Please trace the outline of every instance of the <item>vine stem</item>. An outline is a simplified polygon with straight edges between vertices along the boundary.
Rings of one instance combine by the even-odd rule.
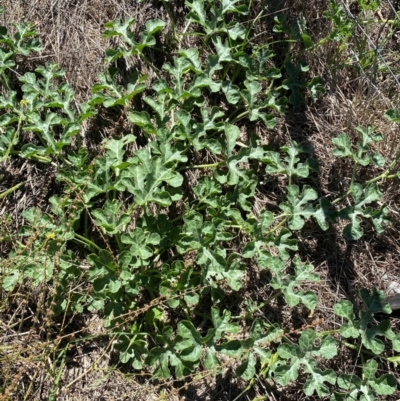
[[[261,309],[265,307],[267,305],[272,301],[283,294],[281,290],[279,290],[274,293],[265,301],[258,306],[259,309]]]
[[[234,118],[234,119],[229,123],[234,124],[242,118],[246,116],[248,113],[249,115],[249,110],[247,110],[243,112]],[[225,121],[228,122],[230,120],[231,116]]]
[[[91,247],[97,250],[98,251],[102,250],[101,249],[99,246],[89,239],[75,232],[75,236],[80,240]]]
[[[195,165],[187,168],[196,168],[200,169],[205,168],[210,168],[217,167],[224,163],[225,162],[218,162],[209,164]]]
[[[340,333],[340,329],[330,329],[332,330],[328,330],[322,331],[317,333],[319,337],[323,337],[327,335],[333,334]]]
[[[190,169],[199,169],[214,168],[219,166],[225,163],[225,161],[220,161],[222,162],[218,162],[209,164],[193,165],[189,166],[184,166],[176,170],[178,172]]]
[[[119,250],[122,251],[124,250],[124,246],[121,240],[121,236],[120,233],[116,233],[118,234],[115,234],[115,237]]]
[[[290,217],[287,217],[284,219],[277,225],[270,230],[263,234],[266,235],[270,234],[274,232],[278,229],[285,225],[289,218]],[[284,216],[283,214],[282,216]],[[280,217],[279,215],[278,217]]]
[[[15,191],[25,183],[26,182],[22,182],[17,184],[11,188],[0,193],[0,199],[2,199],[6,197],[8,195]]]

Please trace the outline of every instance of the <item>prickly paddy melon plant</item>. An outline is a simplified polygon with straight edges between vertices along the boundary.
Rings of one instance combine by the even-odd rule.
[[[359,311],[346,299],[333,306],[334,313],[342,322],[339,328],[321,331],[311,317],[320,300],[313,288],[320,279],[312,264],[298,256],[299,235],[307,224],[316,224],[321,234],[342,224],[344,237],[351,242],[362,238],[365,228],[381,233],[389,220],[387,207],[379,202],[382,196],[380,183],[398,176],[396,169],[399,156],[387,162],[373,145],[383,137],[372,127],[355,127],[359,137],[355,143],[345,132],[333,139],[333,157],[345,158],[354,166],[344,192],[333,199],[325,197],[313,186],[319,168],[306,145],[293,141],[277,149],[264,143],[261,133],[275,128],[278,117],[293,107],[317,100],[325,92],[321,78],[308,76],[308,63],[291,53],[295,44],[304,53],[312,44],[303,20],[291,24],[280,15],[275,18],[274,31],[288,42],[287,53],[280,60],[269,43],[258,43],[252,33],[263,12],[250,22],[246,19],[253,4],[236,0],[216,2],[186,1],[187,12],[185,32],[173,32],[171,53],[160,68],[148,59],[148,48],[157,53],[157,39],[167,24],[159,19],[148,20],[139,36],[133,33],[133,19],[106,23],[103,38],[117,38],[118,46],[108,49],[105,56],[106,68],[92,89],[92,96],[84,103],[76,104],[73,89],[63,80],[64,73],[56,64],[43,65],[19,75],[15,68],[20,60],[41,49],[31,24],[17,25],[12,35],[4,26],[0,28],[0,76],[2,91],[0,98],[0,160],[4,167],[17,160],[54,167],[57,188],[45,208],[28,208],[22,213],[23,225],[17,233],[1,231],[1,241],[8,244],[8,253],[1,256],[1,283],[5,301],[28,288],[43,291],[41,311],[47,311],[43,328],[59,321],[60,335],[53,342],[53,351],[64,363],[67,350],[86,339],[84,332],[65,343],[61,339],[69,319],[91,311],[99,314],[118,360],[136,372],[146,371],[160,379],[181,378],[206,371],[218,375],[226,368],[227,360],[250,388],[256,377],[281,388],[300,380],[305,395],[338,400],[370,399],[395,393],[397,385],[393,375],[376,373],[380,362],[399,364],[400,336],[393,331],[389,320],[374,321],[374,314],[391,312],[382,292],[362,290],[360,294],[364,307]],[[82,128],[101,113],[114,111],[125,119],[126,127],[122,135],[111,135],[98,144],[95,154],[87,145]],[[306,325],[294,331],[279,322],[266,320],[261,311],[277,303],[304,313]],[[253,269],[266,273],[269,297],[261,304],[240,297]],[[362,365],[357,371],[342,369],[346,373],[336,374],[328,362],[338,357],[339,345],[354,351]],[[254,208],[255,194],[271,180],[279,180],[282,189],[273,208]],[[135,70],[122,77],[119,60],[135,56],[152,72],[146,76]],[[359,170],[372,165],[379,173],[367,181],[358,180]],[[22,182],[0,193],[2,200],[23,186]],[[241,308],[229,309],[226,297],[236,297]],[[53,397],[61,376],[55,370]],[[394,109],[387,116],[400,121]],[[11,383],[2,383],[5,395]],[[196,46],[185,46],[191,37]]]

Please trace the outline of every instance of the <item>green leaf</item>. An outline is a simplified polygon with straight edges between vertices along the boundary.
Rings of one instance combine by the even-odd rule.
[[[386,119],[391,122],[395,122],[400,123],[400,114],[398,110],[394,109],[390,109],[386,111],[385,116]]]
[[[336,376],[335,372],[331,369],[323,371],[319,369],[313,367],[310,369],[310,375],[306,381],[303,388],[304,392],[307,396],[312,396],[315,391],[320,398],[324,397],[330,394],[331,390],[325,383],[325,382],[329,383],[333,385],[336,383]]]
[[[299,155],[307,151],[306,147],[294,141],[291,146],[282,146],[281,150],[288,154],[282,161],[278,152],[267,151],[256,156],[255,158],[266,164],[266,172],[269,174],[274,174],[281,173],[285,174],[289,177],[296,177],[307,178],[309,174],[309,171],[313,169],[312,159],[307,159],[306,163],[301,163],[300,160]]]
[[[222,338],[223,333],[237,334],[240,330],[239,326],[235,323],[230,323],[231,318],[231,314],[228,310],[224,310],[221,317],[220,312],[217,307],[211,307],[211,317],[214,329],[213,330],[213,341],[217,341]]]
[[[323,357],[329,359],[333,358],[338,353],[334,339],[329,336],[324,337],[321,341],[319,345],[316,345],[317,335],[315,331],[308,329],[303,331],[299,339],[299,344],[281,344],[278,348],[277,352],[281,360],[276,363],[272,366],[273,377],[280,385],[286,385],[291,381],[297,380],[299,369],[302,366],[308,377],[304,386],[304,391],[307,395],[311,395],[315,392],[321,397],[329,394],[329,389],[324,382],[334,384],[336,380],[336,376],[332,370],[322,371],[315,367],[315,357]],[[291,360],[289,365],[283,362],[285,360]]]
[[[300,367],[300,361],[296,360],[289,365],[281,365],[275,364],[273,371],[274,375],[274,379],[281,385],[286,386],[292,381],[296,380],[298,376],[298,371]],[[281,348],[280,354],[278,351],[279,356],[283,358],[286,356],[286,352]]]
[[[135,72],[128,76],[129,82],[127,87],[120,85],[117,79],[118,69],[114,67],[109,67],[105,73],[99,75],[100,83],[93,86],[92,91],[94,94],[89,101],[89,105],[93,106],[97,104],[103,104],[103,106],[107,108],[117,106],[127,106],[131,101],[134,96],[142,92],[147,87],[143,82],[146,80],[146,76],[141,76],[136,72]],[[118,52],[115,55],[115,51],[109,49],[105,52],[112,58],[117,58],[121,56]]]
[[[392,342],[393,350],[397,352],[400,352],[400,333],[398,333],[394,338],[393,336]]]
[[[3,43],[9,45],[16,54],[21,54],[27,57],[32,51],[39,52],[43,49],[40,44],[36,38],[38,36],[36,31],[33,28],[33,24],[20,23],[15,25],[16,31],[14,35],[14,40],[2,40]]]
[[[282,87],[287,90],[291,91],[289,98],[290,103],[295,107],[301,106],[304,101],[303,94],[308,85],[302,75],[302,73],[308,70],[308,65],[304,61],[300,61],[295,64],[288,60],[284,65],[286,72],[287,77],[282,83]]]
[[[186,5],[191,11],[186,17],[188,21],[194,22],[200,24],[204,28],[206,33],[209,34],[213,31],[212,23],[209,22],[207,17],[204,5],[204,0],[194,0],[190,1],[186,1]]]
[[[357,143],[356,151],[353,147],[347,134],[342,133],[338,137],[333,139],[332,142],[336,147],[333,152],[334,156],[348,157],[357,163],[363,166],[367,166],[371,161],[380,166],[384,166],[384,158],[378,154],[370,154],[370,145],[371,143],[384,140],[381,134],[374,132],[374,127],[368,125],[365,129],[361,127],[356,127],[356,131],[361,137],[361,142]]]
[[[378,378],[374,377],[378,368],[378,363],[374,359],[370,359],[364,366],[363,371],[363,380],[371,386],[375,391],[379,395],[391,395],[396,391],[397,387],[397,381],[392,375],[388,374],[383,375]]]
[[[163,206],[170,206],[175,196],[173,191],[161,186],[163,182],[174,188],[180,187],[183,181],[183,177],[171,167],[164,167],[162,158],[151,159],[148,152],[144,152],[136,152],[137,157],[141,160],[141,164],[132,166],[125,170],[121,182],[125,186],[127,190],[135,196],[135,202],[139,205],[145,205],[151,202],[155,202]]]
[[[104,147],[107,151],[106,157],[109,165],[113,170],[118,177],[120,169],[119,167],[123,162],[124,154],[125,156],[125,151],[124,147],[128,144],[132,143],[136,140],[135,136],[129,134],[118,140],[114,139],[110,139],[105,143]]]
[[[250,110],[252,110],[257,100],[257,94],[261,92],[262,88],[260,83],[256,81],[251,81],[245,80],[244,84],[246,88],[247,89],[241,90],[241,94],[243,98],[248,105]]]
[[[148,36],[153,35],[158,32],[162,30],[165,26],[167,24],[163,21],[159,19],[149,19],[151,20],[147,20],[145,26],[146,27],[146,31],[145,31]]]
[[[277,236],[273,236],[272,234],[267,237],[267,241],[270,246],[275,246],[279,251],[280,257],[284,260],[288,259],[289,255],[288,250],[296,251],[298,248],[297,244],[297,240],[292,238],[292,233],[286,229],[282,229]]]
[[[362,387],[362,383],[360,379],[356,376],[354,374],[350,375],[346,374],[341,374],[337,379],[337,385],[346,392],[336,393],[331,397],[331,401],[339,401],[341,400],[346,401],[350,401],[356,399],[360,388]]]
[[[193,191],[196,196],[198,200],[199,204],[205,204],[214,208],[218,208],[222,192],[221,186],[217,183],[208,177],[202,177],[198,182],[197,186],[193,187]]]
[[[181,49],[178,54],[186,58],[191,62],[192,66],[192,70],[199,76],[202,72],[202,63],[199,56],[199,50],[196,48],[188,48],[186,49]]]
[[[239,263],[239,255],[231,254],[228,258],[225,270],[224,275],[230,288],[235,291],[239,291],[243,284],[243,279],[245,275],[243,266]]]
[[[204,273],[204,280],[207,282],[211,282],[221,280],[224,278],[224,274],[226,263],[226,253],[224,249],[219,249],[213,250],[209,248],[201,248],[198,253],[197,263],[205,268]]]
[[[191,88],[195,89],[208,87],[211,92],[216,93],[214,92],[219,92],[221,88],[221,83],[222,82],[213,80],[210,76],[205,73],[200,73],[195,76],[195,77],[193,82]]]
[[[375,153],[371,155],[371,159],[373,163],[374,163],[379,167],[384,167],[385,163],[385,159],[382,155],[378,153]]]
[[[236,374],[241,377],[245,380],[249,380],[253,378],[256,372],[256,363],[257,361],[255,357],[251,352],[248,358],[248,359],[236,368]]]
[[[310,92],[311,95],[311,99],[315,102],[324,95],[326,91],[322,80],[320,77],[314,77],[307,83],[307,87]],[[308,35],[303,35],[306,36]]]
[[[359,319],[354,315],[352,304],[346,300],[342,300],[334,306],[334,310],[335,314],[349,321],[341,326],[340,331],[342,336],[346,338],[350,337],[355,338],[361,336],[362,343],[366,348],[370,350],[375,354],[379,354],[383,352],[384,348],[384,344],[377,336],[386,337],[391,340],[395,339],[395,335],[390,327],[390,321],[386,320],[381,321],[378,325],[373,325],[373,315],[377,313],[390,313],[390,307],[385,301],[383,292],[375,290],[371,295],[366,289],[361,289],[360,295],[366,307],[365,310],[359,312]]]
[[[208,110],[206,109],[202,109],[201,112],[202,117],[204,126],[203,127],[204,131],[214,130],[221,131],[225,128],[224,123],[221,121],[217,121],[221,118],[225,116],[225,113],[217,107],[213,105],[210,115]]]
[[[105,23],[104,26],[111,29],[105,31],[101,37],[106,38],[114,36],[127,36],[127,32],[130,27],[134,22],[134,18],[128,18],[130,19],[126,19],[122,24],[119,19],[115,19],[114,21]]]
[[[383,221],[387,220],[383,209],[379,210],[374,210],[370,207],[366,207],[364,206],[381,199],[382,195],[377,185],[373,183],[364,188],[361,184],[353,184],[351,194],[354,204],[346,207],[339,212],[339,217],[349,220],[351,221],[344,229],[344,234],[347,239],[352,240],[357,240],[363,235],[363,231],[361,227],[359,217],[371,218],[379,230],[383,229],[382,226]]]
[[[2,278],[2,283],[1,281],[2,288],[6,291],[12,291],[17,283],[19,282],[20,278],[22,278],[19,272],[14,271],[7,275],[3,277]]]
[[[333,150],[332,155],[337,156],[348,157],[353,158],[353,154],[352,145],[350,141],[350,139],[347,134],[343,133],[337,137],[332,140],[332,143],[337,147]]]
[[[375,390],[378,395],[389,395],[394,394],[397,388],[397,381],[393,375],[389,374],[386,374],[381,376],[374,381],[370,383],[371,387]]]
[[[361,333],[362,340],[365,347],[369,349],[375,354],[381,354],[384,350],[384,343],[379,339],[375,337],[380,336],[385,336],[390,339],[395,335],[390,328],[390,323],[387,319],[378,325],[374,325],[370,327],[368,327],[365,331]]]
[[[168,379],[171,377],[171,373],[168,367],[169,357],[171,357],[171,351],[164,349],[160,347],[153,347],[149,353],[145,361],[147,365],[151,367],[156,366],[156,368],[153,373],[154,376],[159,378]],[[183,375],[182,370],[179,375]]]
[[[336,212],[333,205],[332,204],[327,198],[323,198],[319,200],[319,206],[315,211],[314,215],[313,216],[322,230],[326,231],[329,227],[329,222],[327,221],[335,221],[336,216]]]
[[[128,118],[131,122],[140,127],[147,133],[152,134],[156,134],[157,132],[156,128],[152,122],[148,113],[144,111],[140,112],[135,112],[135,111],[129,113]]]
[[[131,329],[131,333],[129,334],[120,335],[114,345],[115,349],[119,352],[119,357],[121,362],[124,363],[131,361],[132,365],[134,369],[142,369],[143,365],[142,364],[144,357],[148,354],[146,338],[147,337],[146,333],[140,332],[137,324],[134,324]]]
[[[334,312],[337,316],[346,318],[348,320],[354,320],[355,316],[353,310],[353,306],[351,302],[347,300],[341,300],[341,301],[334,305]]]
[[[93,281],[93,286],[94,290],[98,293],[113,294],[117,293],[121,287],[121,281],[117,278],[116,271],[116,266],[114,261],[111,255],[108,251],[104,250],[100,250],[99,255],[91,254],[88,257],[88,262],[91,266],[89,270],[89,275]]]
[[[36,146],[32,144],[26,144],[24,145],[23,145],[19,154],[21,157],[29,159],[37,159],[41,161],[42,162],[46,162],[50,163],[52,161],[46,157],[47,153],[45,148],[41,146]]]
[[[232,55],[231,57],[230,47],[227,39],[223,44],[221,36],[215,36],[217,37],[212,37],[212,41],[216,49],[218,57],[218,64],[224,62],[229,61],[227,62],[232,61]]]
[[[158,233],[154,232],[145,232],[141,227],[137,227],[128,233],[122,235],[121,239],[122,243],[126,244],[131,245],[130,249],[131,255],[140,258],[144,264],[146,264],[146,260],[150,259],[155,253],[151,246],[159,244],[161,239]]]
[[[175,342],[175,350],[179,351],[179,357],[182,361],[189,362],[194,364],[198,364],[200,362],[200,358],[202,354],[202,344],[203,340],[196,329],[190,321],[184,320],[178,323],[178,335]]]
[[[163,29],[165,23],[158,19],[151,19],[146,22],[146,28],[141,37],[141,41],[136,41],[134,33],[130,28],[135,21],[130,18],[122,23],[117,19],[111,22],[106,23],[105,26],[107,28],[102,36],[104,38],[116,36],[120,36],[125,44],[124,48],[118,48],[117,50],[109,49],[106,52],[106,62],[112,62],[121,57],[125,57],[136,54],[141,54],[146,47],[153,46],[155,45],[156,41],[153,35]],[[129,50],[125,50],[127,46]]]
[[[168,72],[173,76],[174,80],[174,85],[170,88],[176,92],[175,97],[178,99],[184,94],[185,90],[184,85],[184,81],[185,73],[191,69],[192,65],[191,61],[184,57],[175,57],[173,67],[171,64],[167,63],[163,65],[163,69]],[[191,96],[190,94],[187,95]]]
[[[309,202],[318,198],[317,192],[307,185],[304,185],[302,194],[300,194],[300,188],[296,185],[290,185],[286,188],[288,189],[288,193],[287,197],[289,202],[282,203],[279,206],[285,213],[289,218],[289,228],[292,230],[299,230],[305,225],[305,220],[310,218],[311,216],[315,215],[315,211],[313,207]]]
[[[240,131],[238,127],[225,122],[224,131],[226,138],[226,148],[225,146],[226,163],[228,167],[228,174],[222,173],[224,172],[214,171],[214,175],[217,180],[222,184],[226,182],[229,185],[237,185],[241,181],[249,181],[249,171],[246,169],[238,167],[238,164],[247,162],[249,153],[248,149],[242,147],[236,154],[234,151],[237,141],[240,136]]]
[[[300,145],[294,140],[291,146],[282,146],[281,150],[287,152],[288,156],[284,158],[287,164],[286,168],[286,172],[289,177],[296,176],[304,178],[307,178],[309,174],[309,164],[299,163],[300,159],[298,156],[303,153],[305,153],[307,149],[302,145]]]
[[[372,125],[367,125],[367,127],[365,128],[359,126],[354,129],[358,132],[357,133],[361,136],[362,141],[361,142],[361,147],[362,151],[367,151],[368,149],[367,145],[371,143],[381,141],[383,140],[383,136],[379,133],[375,133],[375,129]]]
[[[248,11],[248,7],[244,4],[240,4],[242,0],[222,0],[221,3],[221,9],[220,7],[221,14],[225,14],[225,13],[229,12],[233,13],[234,12],[241,14],[247,15]]]
[[[58,115],[50,112],[46,114],[45,120],[42,120],[39,114],[35,113],[31,113],[29,116],[29,123],[24,126],[23,129],[25,131],[29,131],[38,132],[43,139],[45,145],[47,146],[50,153],[58,154],[62,147],[70,143],[70,139],[66,143],[56,142],[55,138],[55,134],[53,128],[55,125],[59,125],[63,123],[63,119]]]
[[[206,354],[204,360],[204,366],[207,371],[213,370],[212,371],[218,370],[220,363],[216,355],[216,351],[214,347],[207,347]]]
[[[231,124],[225,124],[225,130],[224,130],[227,142],[226,145],[226,152],[228,156],[232,155],[234,149],[237,141],[240,136],[240,131],[238,127]]]
[[[121,203],[117,200],[109,201],[107,199],[103,208],[104,209],[96,209],[92,211],[92,214],[95,219],[95,224],[103,229],[103,233],[104,232],[111,234],[116,234],[125,226],[129,223],[131,219],[128,214],[119,214],[119,210],[121,209]]]
[[[273,277],[270,283],[271,287],[277,290],[281,290],[289,306],[294,307],[300,302],[302,303],[311,310],[315,309],[318,299],[315,293],[311,291],[304,292],[296,289],[301,285],[302,282],[311,281],[315,282],[319,281],[319,275],[312,273],[314,269],[312,265],[307,263],[305,264],[301,263],[300,258],[295,258],[293,261],[295,268],[295,275],[285,275],[282,264],[277,263],[269,266],[273,273]]]
[[[244,27],[239,23],[236,23],[234,26],[228,29],[228,34],[233,41],[237,40],[238,38],[243,40],[245,39],[246,31]]]
[[[163,163],[165,167],[174,167],[179,163],[184,163],[188,160],[187,156],[183,155],[183,150],[176,148],[178,147],[174,147],[168,142],[163,142],[159,147],[159,151],[162,156]]]

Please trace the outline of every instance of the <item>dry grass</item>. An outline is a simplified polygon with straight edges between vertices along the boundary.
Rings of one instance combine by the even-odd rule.
[[[49,311],[42,310],[45,294],[52,294],[52,288],[42,288],[42,293],[32,293],[28,287],[20,287],[10,299],[3,294],[0,303],[0,384],[7,390],[0,400],[49,400],[57,386],[60,390],[55,400],[172,400],[249,400],[260,395],[272,400],[303,400],[305,396],[298,396],[299,387],[280,389],[260,377],[249,391],[237,399],[247,384],[233,377],[231,361],[227,360],[223,374],[215,377],[207,372],[180,382],[150,384],[148,372],[135,376],[116,364],[117,358],[112,349],[112,341],[96,315],[88,315],[65,322],[54,320]],[[352,176],[348,165],[331,157],[332,146],[331,139],[342,131],[354,137],[356,125],[374,124],[386,138],[377,148],[389,160],[398,152],[399,127],[386,121],[382,116],[388,108],[399,106],[400,84],[384,64],[377,72],[372,65],[363,71],[351,57],[350,48],[363,39],[363,32],[359,31],[347,49],[338,55],[335,43],[330,41],[307,54],[311,76],[321,75],[326,83],[327,94],[318,102],[280,117],[277,128],[271,132],[258,127],[264,143],[279,146],[291,140],[307,142],[320,166],[318,181],[313,184],[320,194],[334,197],[343,185],[343,178]],[[173,27],[160,1],[112,0],[34,0],[28,6],[26,0],[3,0],[4,11],[0,23],[10,27],[12,23],[27,21],[34,22],[45,50],[42,55],[30,59],[27,68],[49,61],[57,62],[66,72],[67,81],[75,88],[77,101],[87,99],[98,74],[103,68],[103,54],[110,44],[100,38],[104,23],[117,18],[134,17],[139,33],[147,19],[158,17],[168,22],[162,43],[156,44],[167,53]],[[386,290],[400,281],[400,214],[399,184],[397,180],[382,184],[386,202],[391,212],[393,225],[383,235],[376,235],[370,227],[361,241],[354,244],[344,240],[340,232],[342,227],[333,227],[323,234],[311,227],[302,234],[300,252],[302,259],[312,262],[322,277],[317,290],[320,303],[313,317],[309,317],[300,310],[297,316],[275,302],[262,311],[267,319],[280,315],[287,328],[295,331],[308,324],[320,329],[337,328],[339,324],[332,313],[332,304],[346,297],[357,303],[359,288],[378,288]],[[8,189],[22,180],[30,183],[0,202],[0,222],[3,231],[13,234],[22,223],[21,212],[34,205],[46,210],[48,197],[57,191],[52,168],[39,168],[24,161],[4,166],[5,180],[0,184]],[[267,9],[256,31],[266,41],[272,38],[273,16],[282,11],[289,20],[304,14],[314,42],[326,36],[330,29],[329,22],[321,16],[328,5],[328,0],[315,1],[312,5],[299,0],[282,0]],[[381,52],[386,64],[395,69],[398,64],[398,43],[395,30],[389,23],[384,26],[376,24],[369,31],[372,42],[386,38]],[[261,301],[269,296],[264,289],[269,279],[251,266],[250,279],[240,295]],[[110,115],[94,127],[87,127],[87,143],[92,140],[95,130],[97,143],[114,132],[118,116]],[[178,31],[184,26],[184,1],[170,1]],[[270,193],[261,189],[255,201],[255,212],[276,201]],[[393,18],[393,12],[385,0],[375,18],[380,19]],[[126,69],[137,68],[147,74],[146,66],[133,59],[127,61]],[[92,336],[92,341],[72,342],[84,334]],[[354,365],[353,354],[342,351],[349,365]],[[379,368],[400,377],[390,364]],[[9,251],[8,244],[0,244],[0,252],[5,256]],[[148,55],[158,67],[166,60],[152,59],[155,54]],[[361,179],[371,177],[369,169]],[[386,400],[399,399],[398,393]],[[189,181],[194,182],[198,177],[192,176]],[[395,327],[400,324],[393,318]],[[238,299],[231,299],[232,306]]]

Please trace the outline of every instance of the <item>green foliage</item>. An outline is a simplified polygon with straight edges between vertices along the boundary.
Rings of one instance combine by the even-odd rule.
[[[359,394],[362,394],[360,399],[367,400],[374,400],[376,395],[386,396],[394,393],[397,388],[397,380],[390,374],[385,374],[377,378],[376,377],[376,373],[378,368],[378,364],[375,360],[371,359],[363,366],[362,379],[355,375],[343,374],[338,377],[337,383],[340,389],[340,391],[334,393],[334,394],[331,398],[332,401],[350,401],[358,398]]]
[[[359,127],[356,128],[357,133],[361,136],[361,141],[357,143],[356,149],[352,145],[348,134],[341,134],[332,141],[335,147],[333,154],[340,157],[347,157],[354,162],[352,178],[346,196],[350,195],[352,199],[350,205],[339,211],[337,215],[341,218],[351,221],[344,229],[344,234],[347,239],[356,240],[362,237],[363,233],[360,223],[360,217],[371,219],[377,232],[380,233],[384,230],[384,225],[388,220],[388,212],[387,207],[383,205],[379,209],[375,209],[369,205],[381,199],[382,195],[378,187],[375,183],[376,178],[363,183],[356,183],[355,180],[358,165],[365,167],[372,163],[380,167],[385,167],[385,159],[378,153],[371,153],[371,145],[375,142],[383,140],[382,134],[375,133],[373,127],[367,125],[366,129]],[[392,166],[390,165],[386,171],[380,176],[386,177]]]
[[[334,306],[334,311],[337,316],[344,318],[349,321],[340,327],[340,334],[345,338],[360,338],[363,345],[375,354],[379,354],[383,352],[384,348],[384,343],[377,336],[383,336],[391,340],[397,339],[390,327],[390,322],[384,319],[379,325],[373,324],[373,315],[377,313],[390,313],[390,307],[383,302],[384,293],[377,291],[370,295],[367,290],[363,289],[360,294],[367,310],[359,312],[359,319],[357,319],[353,311],[353,306],[348,300],[342,300]]]
[[[156,42],[154,35],[165,27],[165,22],[157,19],[148,20],[146,23],[145,29],[142,33],[141,38],[138,42],[134,34],[130,29],[135,20],[129,19],[122,23],[117,19],[112,22],[106,23],[105,26],[106,30],[103,35],[103,38],[120,37],[123,41],[126,47],[114,49],[108,49],[106,53],[105,61],[110,63],[122,57],[126,57],[130,55],[142,55],[145,48],[147,47],[154,46]],[[128,85],[128,91],[130,89]]]
[[[289,306],[293,307],[297,305],[301,302],[308,308],[312,310],[315,309],[318,300],[316,294],[312,291],[295,291],[296,287],[300,287],[301,283],[308,281],[313,282],[319,281],[319,276],[312,272],[315,268],[310,264],[304,264],[296,257],[293,262],[295,267],[294,266],[295,275],[290,275],[284,274],[282,263],[278,262],[270,265],[270,269],[272,270],[274,276],[270,284],[272,288],[281,290]]]
[[[275,18],[274,33],[288,39],[289,47],[282,65],[277,65],[272,45],[256,45],[251,37],[253,28],[246,22],[252,5],[240,0],[207,1],[189,0],[186,32],[201,41],[199,48],[183,48],[180,33],[176,33],[177,48],[159,70],[147,58],[149,50],[157,52],[157,37],[167,24],[159,19],[148,20],[139,38],[133,31],[134,19],[106,23],[103,38],[118,38],[119,47],[105,52],[106,69],[92,88],[92,95],[86,103],[76,104],[72,88],[63,81],[65,73],[52,63],[19,76],[15,75],[16,56],[26,56],[40,48],[31,25],[18,25],[12,38],[3,26],[0,30],[0,78],[5,88],[0,98],[0,161],[26,159],[30,163],[52,163],[60,194],[52,196],[46,213],[34,207],[23,211],[24,224],[2,264],[1,287],[11,295],[20,284],[39,288],[48,282],[53,288],[51,307],[56,316],[96,312],[102,316],[120,362],[137,370],[148,369],[157,379],[183,378],[205,369],[219,375],[227,362],[234,364],[236,375],[250,381],[262,374],[282,386],[301,379],[305,396],[326,397],[336,389],[332,399],[349,399],[362,393],[365,399],[394,392],[392,375],[376,376],[378,364],[374,358],[364,364],[360,378],[345,373],[337,377],[333,370],[318,367],[338,354],[337,342],[358,340],[358,352],[369,351],[375,356],[384,354],[387,338],[398,353],[400,341],[387,320],[374,324],[373,315],[390,311],[382,304],[383,294],[360,291],[367,309],[356,316],[351,303],[345,299],[334,306],[336,316],[346,319],[335,337],[307,328],[292,331],[255,314],[264,308],[283,308],[294,313],[313,312],[318,306],[317,292],[308,289],[321,278],[298,251],[305,227],[312,225],[321,235],[341,219],[350,221],[343,230],[346,240],[357,240],[364,235],[364,220],[370,220],[379,234],[387,221],[387,207],[376,205],[383,196],[377,181],[392,177],[393,161],[389,165],[372,147],[384,138],[369,126],[355,128],[361,139],[354,146],[349,135],[344,133],[333,139],[333,156],[346,158],[355,166],[347,188],[333,200],[325,199],[316,185],[318,166],[306,146],[293,141],[278,148],[262,145],[258,130],[272,130],[283,113],[306,104],[308,95],[314,101],[325,92],[320,77],[310,77],[307,62],[291,57],[292,43],[298,43],[306,51],[314,47],[303,17],[289,24],[281,14]],[[100,142],[94,157],[81,143],[81,124],[106,108],[123,116],[129,128]],[[269,277],[264,284],[268,298],[261,302],[241,299],[252,270]],[[266,181],[277,179],[282,185],[274,207],[257,210],[253,200]],[[155,80],[136,71],[123,79],[116,65],[117,59],[136,56],[155,72]],[[332,39],[345,42],[350,34],[340,7],[334,1],[325,16],[343,27],[332,33]],[[371,165],[385,171],[366,182],[358,182],[357,172]],[[239,300],[235,314],[227,308],[229,296]],[[387,117],[400,122],[398,113],[389,110]]]
[[[350,139],[345,133],[340,135],[332,141],[336,147],[333,153],[336,156],[343,157],[347,157],[353,160],[356,164],[360,164],[362,166],[366,166],[372,162],[381,167],[385,164],[384,158],[378,153],[371,154],[370,150],[370,146],[373,142],[382,141],[384,137],[379,133],[375,133],[373,126],[367,126],[366,129],[360,127],[356,127],[356,131],[361,137],[361,141],[359,141],[355,150],[351,144]]]
[[[323,371],[317,368],[315,358],[322,357],[329,359],[333,358],[337,354],[337,350],[334,339],[329,336],[324,337],[320,344],[316,345],[317,333],[312,330],[304,330],[299,339],[299,344],[281,344],[277,351],[279,356],[282,360],[277,362],[272,368],[273,376],[278,383],[282,385],[286,385],[291,381],[297,380],[299,373],[299,369],[301,366],[308,376],[303,389],[305,394],[309,396],[316,392],[319,397],[327,396],[330,392],[327,383],[335,384],[336,380],[336,375],[332,369]],[[285,362],[288,361],[289,365]]]

